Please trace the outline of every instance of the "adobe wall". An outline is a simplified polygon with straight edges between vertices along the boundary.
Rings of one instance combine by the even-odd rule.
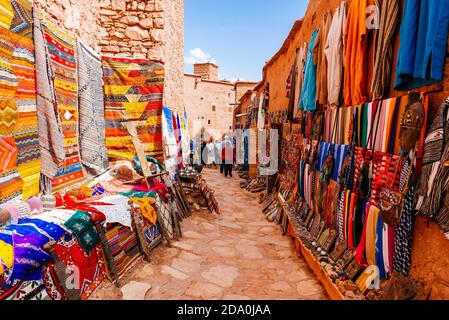
[[[202,80],[200,76],[190,75],[184,75],[184,88],[185,106],[188,113],[190,133],[193,138],[197,133],[195,130],[199,131],[202,127],[209,131],[214,129],[222,133],[214,135],[215,139],[221,138],[221,134],[229,131],[233,124],[233,114],[235,99],[234,83],[230,83]],[[216,107],[216,112],[211,111],[213,103]]]

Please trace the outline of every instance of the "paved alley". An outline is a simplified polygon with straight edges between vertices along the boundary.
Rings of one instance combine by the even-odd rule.
[[[149,300],[174,299],[190,300],[201,299],[247,300],[251,299],[270,300],[281,299],[294,300],[299,299],[310,300],[327,299],[324,290],[302,258],[297,257],[293,242],[288,237],[283,237],[279,227],[268,222],[262,213],[256,196],[239,188],[240,178],[226,179],[220,175],[218,170],[208,170],[204,171],[204,176],[218,199],[222,213],[220,217],[214,217],[207,211],[196,213],[183,223],[183,237],[181,241],[173,244],[172,248],[160,246],[155,250],[151,263],[141,262],[122,279],[120,289],[106,280],[90,299],[145,299]]]

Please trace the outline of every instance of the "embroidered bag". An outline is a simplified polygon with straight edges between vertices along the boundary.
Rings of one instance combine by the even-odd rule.
[[[383,190],[380,195],[379,205],[380,209],[380,214],[384,222],[392,227],[396,227],[400,224],[403,212],[405,200],[405,196],[408,192],[408,188],[411,175],[413,170],[409,170],[409,171],[404,190],[396,191],[392,190],[392,186],[389,188]],[[415,161],[417,147],[415,147],[414,156],[413,154],[412,166]],[[403,162],[398,162],[398,166]]]

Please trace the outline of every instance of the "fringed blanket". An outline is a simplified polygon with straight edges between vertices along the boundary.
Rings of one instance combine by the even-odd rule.
[[[102,58],[105,102],[106,136],[106,145],[108,152],[109,160],[113,161],[126,159],[131,160],[136,154],[130,135],[122,123],[129,121],[139,121],[137,128],[138,133],[147,155],[160,158],[162,154],[162,109],[163,95],[164,67],[162,63],[145,60],[136,60],[112,58]]]
[[[59,30],[44,20],[42,24],[48,52],[55,78],[53,82],[55,91],[57,108],[58,110],[64,136],[64,143],[66,159],[64,165],[58,169],[56,176],[52,180],[52,192],[64,191],[79,185],[84,181],[85,175],[80,162],[78,139],[78,118],[79,120],[77,101],[77,65],[75,57],[75,39]]]
[[[89,48],[81,42],[78,42],[78,79],[79,91],[78,95],[79,99],[79,136],[81,161],[88,173],[95,176],[103,172],[108,165],[105,144],[105,131],[104,108],[102,77],[102,71],[100,58]]]
[[[26,0],[17,0],[13,1],[5,0],[0,2],[0,21],[0,69],[2,73],[0,85],[0,203],[22,196],[25,199],[32,195],[36,195],[39,191],[40,156],[39,151],[37,116],[36,107],[36,82],[34,62],[34,48],[32,38],[32,7],[30,2]]]

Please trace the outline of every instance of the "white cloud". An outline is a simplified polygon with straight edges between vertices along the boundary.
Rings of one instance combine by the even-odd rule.
[[[216,60],[212,58],[210,54],[205,52],[200,48],[196,48],[189,51],[189,55],[185,58],[185,63],[188,64],[192,65],[198,63],[208,63],[208,62],[216,64]]]
[[[229,79],[230,82],[245,81],[247,81],[243,78],[233,78]]]

